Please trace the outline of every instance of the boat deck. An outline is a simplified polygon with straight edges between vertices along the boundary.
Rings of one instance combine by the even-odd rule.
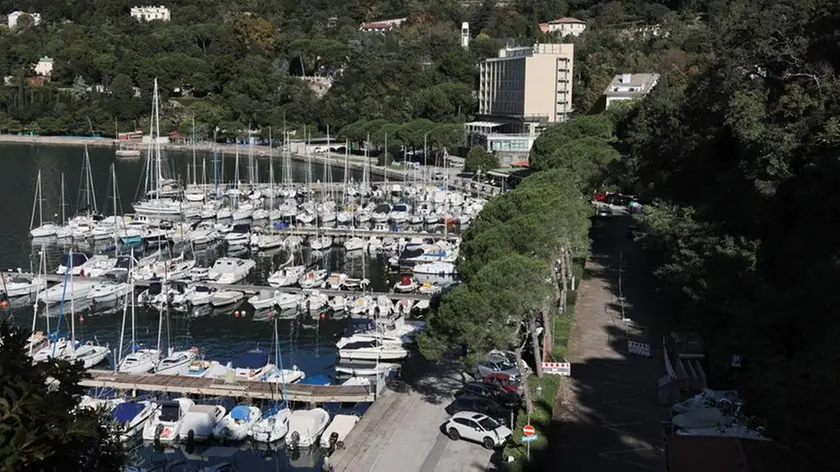
[[[144,374],[140,375],[119,373],[101,370],[89,370],[90,377],[79,382],[81,386],[93,388],[110,388],[118,390],[131,390],[164,393],[169,393],[271,400],[281,399],[283,394],[283,385],[278,383],[239,380],[229,383],[222,379],[215,379],[155,374]],[[289,401],[316,403],[333,402],[357,403],[362,402],[373,402],[376,396],[374,386],[325,386],[289,384],[286,387],[286,396]]]

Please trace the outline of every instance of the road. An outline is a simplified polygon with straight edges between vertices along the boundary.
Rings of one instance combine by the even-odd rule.
[[[588,277],[581,282],[575,309],[575,320],[570,340],[568,360],[572,362],[572,378],[564,383],[557,397],[554,419],[558,440],[552,440],[552,460],[557,470],[566,472],[661,471],[665,469],[661,448],[664,440],[661,424],[663,412],[657,401],[657,380],[664,372],[661,355],[657,355],[660,343],[655,343],[657,327],[652,292],[643,277],[640,257],[633,242],[626,237],[631,218],[615,206],[615,215],[593,233],[593,254],[586,266]],[[627,337],[650,343],[654,354],[650,359],[627,353]],[[624,314],[631,322],[622,322],[621,294],[625,300]],[[622,279],[619,289],[619,273]]]
[[[440,432],[440,426],[449,418],[443,408],[452,400],[451,394],[465,379],[453,368],[426,367],[431,372],[421,373],[417,379],[390,390],[369,409],[345,441],[345,449],[335,452],[329,461],[335,472],[476,472],[490,470],[492,453],[480,445],[464,441],[453,441]],[[414,375],[406,369],[406,377]]]

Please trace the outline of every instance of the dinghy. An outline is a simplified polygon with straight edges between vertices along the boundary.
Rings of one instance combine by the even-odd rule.
[[[231,410],[222,420],[217,423],[214,429],[213,434],[216,438],[237,441],[243,440],[261,418],[261,411],[257,407],[246,405],[238,405]]]

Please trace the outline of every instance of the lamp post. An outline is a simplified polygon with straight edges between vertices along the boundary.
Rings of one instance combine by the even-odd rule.
[[[537,398],[541,398],[542,394],[542,386],[539,384],[536,385],[535,391]]]

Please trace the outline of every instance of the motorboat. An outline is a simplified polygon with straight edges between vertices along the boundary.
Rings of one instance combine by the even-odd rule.
[[[399,346],[380,343],[376,341],[358,341],[348,343],[338,350],[339,358],[350,360],[398,360],[405,359],[409,354],[408,350]]]
[[[256,262],[250,259],[244,259],[228,257],[224,257],[215,261],[209,272],[210,279],[219,284],[235,284],[244,280],[252,269],[256,266]]]
[[[251,231],[251,224],[234,224],[230,232],[227,233],[224,238],[225,242],[230,246],[247,245],[250,243],[251,237],[250,233]]]
[[[192,289],[192,291],[185,296],[185,303],[189,306],[203,306],[212,303],[213,297],[216,289],[203,285],[195,285]]]
[[[180,431],[181,439],[192,439],[197,442],[207,440],[212,438],[216,425],[225,417],[226,409],[220,405],[192,404],[188,409],[182,420],[180,427]]]
[[[353,236],[355,237],[348,238],[344,243],[345,250],[348,252],[359,251],[364,250],[367,246],[368,241],[367,241],[362,238]]]
[[[323,294],[317,290],[315,290],[299,302],[299,307],[308,310],[310,314],[313,314],[325,307],[329,303],[329,298],[327,295]]]
[[[115,302],[131,292],[133,287],[124,281],[117,280],[114,276],[108,276],[106,281],[96,284],[88,294],[86,297],[96,303],[106,303]]]
[[[116,405],[111,412],[112,417],[118,425],[115,431],[121,442],[128,442],[141,435],[144,428],[150,418],[158,407],[156,403],[147,401],[125,401]]]
[[[206,267],[193,267],[190,271],[190,279],[194,281],[203,281],[211,279],[209,273],[210,269]]]
[[[60,358],[68,348],[70,344],[66,338],[59,338],[56,340],[49,341],[46,345],[39,350],[34,352],[33,356],[33,363],[45,362],[52,358]]]
[[[328,275],[328,271],[324,269],[313,269],[300,276],[298,283],[302,289],[309,289],[323,286]]]
[[[344,336],[335,344],[339,349],[356,342],[363,342],[376,341],[385,345],[396,346],[398,347],[413,343],[417,334],[425,328],[425,324],[421,322],[415,322],[407,323],[401,317],[394,320],[386,319],[380,319],[373,323],[366,320],[356,324],[349,325]]]
[[[155,369],[155,373],[159,374],[174,375],[179,374],[182,368],[196,359],[198,352],[196,348],[192,348],[185,351],[172,351],[169,355],[162,359]]]
[[[382,223],[387,222],[390,216],[391,208],[389,204],[385,203],[381,203],[375,207],[371,215],[372,220],[377,223]]]
[[[239,222],[246,221],[252,218],[254,211],[254,205],[250,203],[242,203],[237,208],[233,210],[231,217],[234,222]]]
[[[413,267],[413,274],[432,275],[438,275],[442,276],[447,275],[454,275],[458,272],[455,264],[450,262],[435,261],[435,262],[415,264]]]
[[[213,292],[211,302],[213,307],[219,307],[228,306],[236,303],[243,299],[246,296],[243,292],[231,290],[221,290]]]
[[[334,296],[329,300],[328,305],[330,309],[335,313],[339,313],[345,311],[347,308],[347,299],[342,296]]]
[[[365,278],[355,278],[349,277],[344,280],[343,284],[343,288],[349,290],[359,290],[363,289],[369,285],[370,283],[369,279]]]
[[[383,375],[400,368],[400,364],[383,362],[358,362],[341,362],[335,365],[336,372],[354,376],[369,377]]]
[[[71,275],[79,275],[81,268],[91,257],[89,254],[82,252],[74,252],[63,255],[58,267],[55,272],[57,275],[65,275],[69,269]]]
[[[321,435],[328,425],[329,421],[329,415],[324,409],[318,408],[310,410],[300,410],[292,412],[289,421],[289,429],[287,441],[287,445],[291,449],[307,448],[316,444]]]
[[[55,236],[61,227],[55,224],[50,223],[46,223],[31,229],[29,233],[30,237],[35,238],[47,238]]]
[[[326,288],[334,290],[338,290],[342,288],[344,284],[348,277],[346,273],[334,273],[329,275],[325,282]]]
[[[42,278],[38,278],[38,277],[30,279],[20,275],[8,276],[3,273],[3,283],[0,287],[0,292],[5,292],[7,297],[11,298],[34,295],[43,290],[46,285],[46,281]]]
[[[284,384],[293,384],[298,383],[306,378],[306,374],[295,365],[290,369],[282,369],[276,368],[265,381]]]
[[[276,248],[282,246],[285,240],[285,236],[280,234],[253,234],[250,241],[250,245],[260,250],[264,250]]]
[[[231,366],[234,372],[235,378],[241,380],[265,380],[271,376],[277,369],[275,365],[270,362],[268,353],[259,349],[254,349],[244,353],[232,362]]]
[[[371,296],[360,296],[354,301],[349,308],[351,314],[355,315],[359,315],[367,313],[375,303],[375,302]]]
[[[261,418],[262,414],[259,408],[248,405],[239,405],[231,409],[223,419],[216,424],[213,433],[214,436],[220,439],[238,441],[245,439],[251,430]]]
[[[152,414],[142,430],[142,440],[149,441],[172,442],[181,438],[181,428],[183,420],[188,410],[195,405],[193,400],[181,397],[173,401],[162,401],[158,403],[157,408]]]
[[[275,298],[275,305],[281,310],[290,310],[298,306],[303,297],[300,293],[279,293]]]
[[[305,266],[289,266],[275,272],[270,275],[267,280],[268,284],[272,287],[281,287],[290,286],[296,284],[300,278],[305,272]]]
[[[98,283],[94,281],[81,279],[74,279],[65,283],[59,284],[42,291],[39,297],[41,301],[47,304],[60,303],[63,299],[66,303],[71,300],[86,299],[87,295],[95,288]]]
[[[349,433],[360,420],[359,416],[355,415],[336,414],[333,418],[330,424],[321,436],[320,442],[320,446],[325,449],[344,448],[344,441]]]
[[[290,409],[277,406],[269,411],[260,419],[256,423],[248,433],[254,441],[265,443],[272,443],[283,439],[287,434],[289,427],[289,421],[292,413]]]
[[[411,207],[403,203],[399,203],[394,205],[390,212],[389,216],[390,220],[397,224],[406,222],[411,211]]]
[[[119,372],[126,374],[143,374],[153,371],[160,361],[160,352],[156,349],[138,349],[124,357],[119,366]]]
[[[415,291],[418,287],[417,282],[413,280],[410,276],[402,276],[399,282],[396,283],[393,287],[394,291],[398,293],[409,293]]]
[[[331,248],[334,239],[330,236],[326,236],[322,235],[310,239],[309,244],[310,248],[314,250],[325,250]]]
[[[248,303],[253,306],[257,310],[261,310],[272,307],[276,304],[276,301],[280,294],[280,291],[261,290],[260,292],[248,298]]]

